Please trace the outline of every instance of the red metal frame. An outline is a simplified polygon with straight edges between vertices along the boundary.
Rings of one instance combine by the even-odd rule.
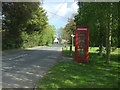
[[[88,62],[88,57],[89,57],[88,53],[89,43],[89,34],[88,27],[84,26],[79,26],[81,27],[76,27],[76,32],[75,37],[76,35],[75,42],[75,56],[74,60],[78,62]],[[85,42],[81,42],[79,41],[83,39],[80,39],[80,35],[79,37],[80,33],[84,33],[85,35],[85,37],[83,36],[81,36],[85,38],[84,41],[85,39]],[[81,49],[86,52],[82,55],[86,56],[83,58],[82,59],[79,55],[79,53]],[[82,43],[84,45],[86,46],[82,48],[81,47]],[[79,29],[81,30],[78,30]],[[86,29],[86,30],[85,31],[85,29]]]

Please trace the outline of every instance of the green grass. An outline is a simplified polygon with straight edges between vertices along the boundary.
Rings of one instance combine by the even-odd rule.
[[[101,56],[100,57],[96,51],[97,47],[94,48],[90,48],[89,57],[90,63],[80,63],[72,61],[73,62],[60,62],[53,67],[47,74],[39,84],[39,88],[118,88],[118,82],[120,82],[118,75],[120,72],[118,69],[119,67],[120,69],[120,61],[118,61],[119,56],[120,58],[120,53],[118,56],[118,50],[115,50],[117,51],[111,53],[111,63],[109,64],[104,64],[105,57]],[[69,56],[69,49],[64,49],[63,53],[65,57],[66,56]],[[74,54],[74,51],[73,52]]]

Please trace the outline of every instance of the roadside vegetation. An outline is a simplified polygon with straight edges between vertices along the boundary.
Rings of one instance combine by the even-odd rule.
[[[111,53],[111,62],[110,64],[106,64],[104,63],[105,59],[105,56],[100,56],[96,50],[99,48],[97,47],[91,47],[89,50],[89,63],[79,63],[74,61],[68,62],[63,62],[65,61],[60,62],[53,67],[47,74],[43,79],[41,83],[40,81],[39,88],[118,88],[118,84],[120,81],[118,76],[120,72],[118,68],[120,68],[120,61],[118,59],[120,56],[120,54],[118,54],[118,51],[120,51],[120,48]],[[71,57],[69,51],[69,47],[68,49],[64,48],[63,55],[67,57]],[[73,52],[74,54],[74,51]]]
[[[119,43],[120,37],[119,32],[120,24],[118,23],[120,19],[119,10],[120,3],[118,2],[78,2],[79,9],[77,14],[74,14],[72,18],[68,19],[68,22],[65,27],[61,28],[60,27],[61,32],[61,36],[60,37],[67,40],[72,44],[72,39],[71,35],[75,35],[76,27],[77,26],[86,26],[90,27],[88,29],[90,33],[90,37],[89,44],[90,48],[89,49],[89,63],[81,63],[73,61],[71,62],[60,62],[52,68],[39,84],[39,88],[118,88],[118,84],[120,81],[118,75],[119,75],[120,61],[119,62],[120,54],[118,53],[120,50],[120,41]],[[72,56],[70,53],[70,49],[69,47],[67,48],[63,48],[62,56],[70,57],[74,58],[74,48],[73,46]]]
[[[117,49],[115,48],[120,48],[120,34],[119,36],[120,30],[119,31],[120,25],[119,23],[120,19],[120,12],[119,14],[120,6],[120,2],[78,2],[79,10],[78,8],[78,13],[73,15],[73,18],[70,18],[67,23],[66,26],[60,29],[62,32],[61,37],[68,40],[72,43],[72,39],[71,36],[72,34],[75,35],[76,27],[77,26],[87,26],[90,33],[90,37],[89,46],[92,47],[99,47],[99,49],[98,51],[101,56],[104,50],[104,46],[105,47],[106,53],[106,63],[110,63],[110,53],[112,48]]]
[[[13,49],[28,48],[39,46],[54,44],[53,43],[55,31],[55,27],[51,25],[48,24],[48,20],[47,13],[42,7],[40,3],[41,2],[3,2],[2,5],[2,32],[2,49],[5,50]]]
[[[79,9],[77,14],[74,14],[72,18],[68,19],[68,22],[65,27],[60,28],[62,32],[61,32],[59,36],[59,40],[63,40],[63,39],[73,44],[72,41],[71,35],[75,35],[76,27],[79,26],[88,26],[89,28],[90,35],[89,46],[90,46],[89,51],[89,63],[80,63],[72,61],[73,62],[60,62],[53,67],[47,74],[39,84],[39,88],[118,88],[118,83],[120,83],[119,77],[118,76],[119,72],[118,68],[120,68],[120,60],[117,60],[120,58],[120,54],[118,53],[120,50],[120,34],[119,36],[120,30],[119,31],[120,25],[119,23],[120,19],[120,2],[78,2]],[[22,3],[16,2],[3,2],[2,5],[2,30],[0,30],[0,34],[2,31],[2,50],[16,49],[24,48],[28,48],[38,46],[49,45],[53,43],[55,31],[55,27],[53,26],[48,24],[48,21],[47,12],[44,10],[39,2],[20,2]],[[67,48],[63,48],[63,50],[62,55],[66,57],[73,57],[74,59],[74,48],[73,46],[72,56],[70,53],[69,47]]]

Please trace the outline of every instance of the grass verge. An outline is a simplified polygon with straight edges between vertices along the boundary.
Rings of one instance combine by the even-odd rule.
[[[120,56],[117,51],[111,53],[111,63],[109,64],[103,64],[105,57],[101,56],[100,57],[96,51],[97,48],[90,48],[89,57],[89,58],[91,62],[89,63],[80,63],[72,61],[73,62],[60,62],[53,67],[43,79],[41,83],[40,81],[39,88],[118,88],[118,84],[120,81],[119,77],[118,76],[120,72],[118,69],[119,67],[120,69],[120,61],[118,59]],[[66,56],[69,56],[69,47],[68,49],[64,49],[63,53],[65,57]],[[74,51],[73,52],[74,54]]]

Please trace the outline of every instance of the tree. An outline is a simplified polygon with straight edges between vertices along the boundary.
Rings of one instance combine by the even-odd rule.
[[[48,19],[45,11],[40,5],[39,7],[36,11],[32,13],[32,18],[27,21],[29,22],[27,22],[25,31],[27,31],[27,33],[31,33],[35,31],[41,31],[45,29],[46,27],[47,24],[48,26],[48,21],[47,23]]]
[[[41,39],[40,41],[41,45],[48,45],[53,44],[53,41],[55,37],[54,38],[55,30],[55,26],[51,25],[47,25],[45,29],[41,31],[40,35]]]
[[[33,2],[35,3],[31,2],[27,3],[29,2],[20,2],[22,3],[16,2],[8,2],[10,3],[6,2],[4,2],[2,3],[3,13],[2,13],[4,16],[3,25],[3,29],[5,29],[10,30],[8,31],[14,34],[15,34],[21,30],[24,28],[22,27],[26,27],[26,24],[28,20],[32,17],[32,13],[36,11],[39,7],[39,3],[37,2]]]
[[[21,31],[23,31],[26,26],[28,20],[32,17],[32,13],[36,11],[39,7],[39,3],[37,2],[28,2],[30,3],[26,2],[20,2],[22,3],[16,2],[3,2],[2,5],[3,13],[2,13],[4,17],[3,18],[3,28],[1,29],[5,30],[3,39],[3,49],[5,45],[6,48],[16,48],[21,47],[23,41],[20,35],[21,35]],[[9,40],[8,38],[9,36]]]
[[[81,7],[81,3],[78,3],[80,8],[79,9],[79,14],[75,16],[75,21],[77,26],[87,26],[89,27],[90,35],[90,46],[99,46],[100,48],[99,52],[101,55],[102,51],[102,47],[104,44],[104,39],[102,38],[106,37],[104,35],[105,31],[104,26],[105,28],[104,23],[104,10],[103,8],[102,10],[103,6],[102,7],[103,3],[82,3],[82,5]],[[93,39],[97,38],[96,39],[96,40]]]
[[[113,32],[118,29],[117,27],[119,26],[113,23],[115,22],[112,21],[118,21],[118,3],[108,3],[108,5],[107,5],[109,9],[108,10],[107,16],[108,18],[107,26],[106,33],[106,63],[110,63],[110,56],[111,48],[112,36],[112,32]],[[113,28],[113,27],[113,25],[117,26]],[[114,18],[116,20],[113,20]],[[117,29],[115,29],[114,28],[117,28]],[[117,24],[118,24],[118,23],[117,22]]]
[[[74,18],[70,18],[69,20],[68,18],[68,23],[66,25],[63,29],[61,29],[63,33],[62,32],[62,37],[66,38],[68,40],[70,40],[68,41],[72,43],[71,36],[73,34],[75,34],[76,27],[76,23],[74,22]],[[65,34],[66,34],[66,35],[65,36]]]
[[[103,45],[106,46],[106,63],[109,63],[110,59],[110,57],[111,45],[115,46],[117,41],[117,39],[115,35],[116,34],[118,33],[118,22],[117,24],[118,20],[118,3],[111,3],[107,2],[97,3],[99,2],[93,3],[92,2],[86,3],[80,3],[79,1],[78,5],[79,5],[78,15],[75,16],[75,21],[77,26],[82,25],[80,26],[84,26],[84,25],[89,27],[90,33],[90,46],[99,46],[99,52],[101,56],[102,52],[102,47]],[[96,39],[96,40],[93,39],[97,38]]]
[[[40,36],[42,31],[45,30],[48,24],[48,19],[45,10],[41,7],[39,2],[3,2],[3,7],[2,5],[3,11],[3,27],[2,29],[4,30],[3,37],[3,49],[16,48],[26,47],[30,47],[37,46],[41,44],[40,40],[41,40]]]

